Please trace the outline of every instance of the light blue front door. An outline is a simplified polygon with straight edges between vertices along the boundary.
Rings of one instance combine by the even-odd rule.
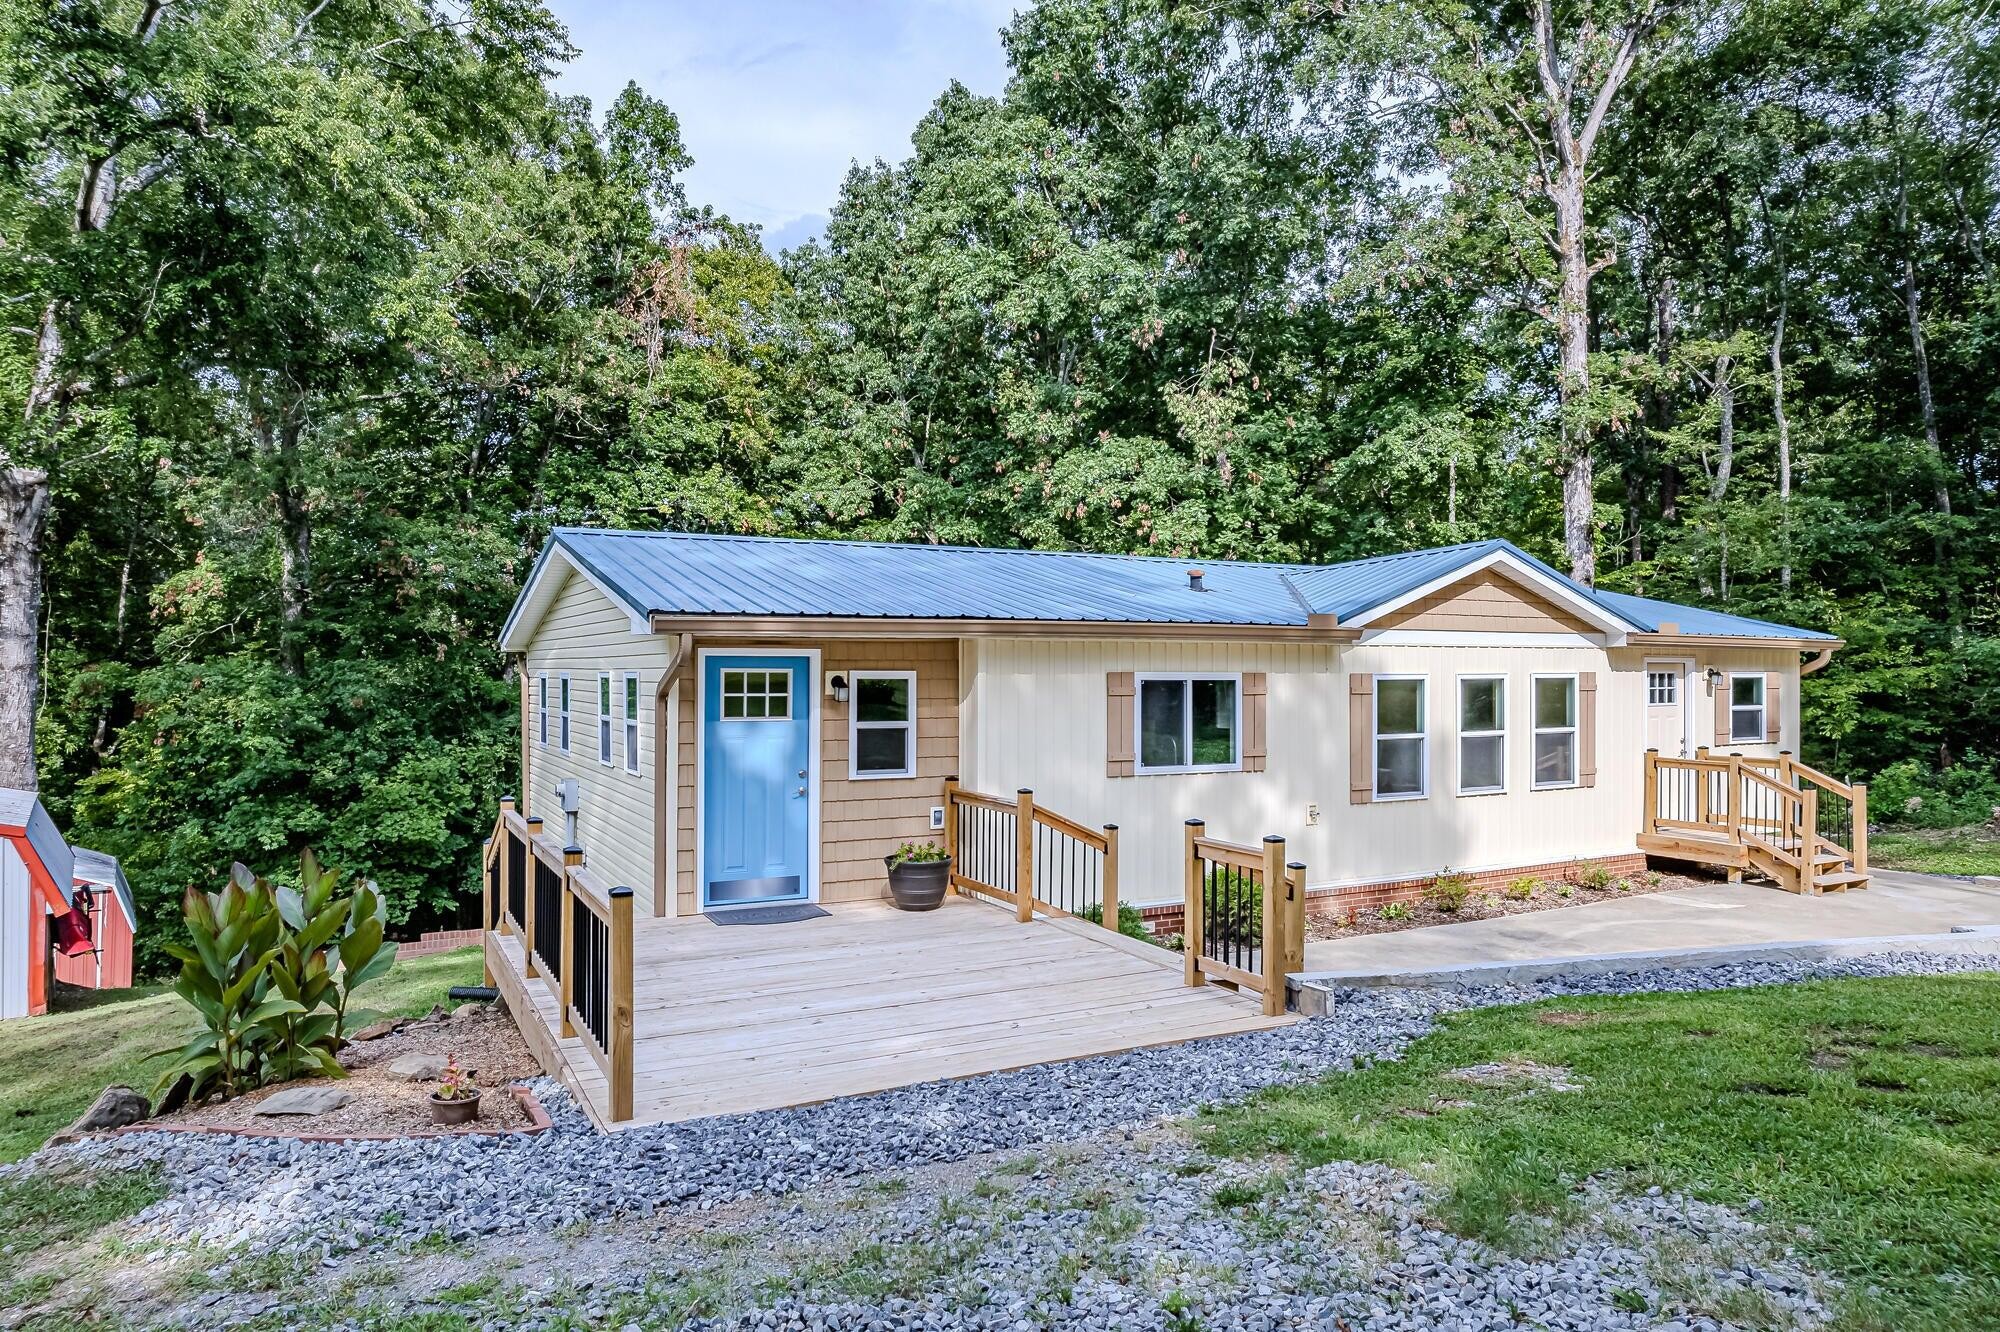
[[[703,666],[703,907],[800,900],[810,897],[812,803],[814,798],[809,749],[812,700],[810,658],[800,655],[732,654],[706,656]]]

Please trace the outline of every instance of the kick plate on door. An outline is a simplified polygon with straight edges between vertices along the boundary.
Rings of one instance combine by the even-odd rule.
[[[759,900],[802,895],[801,876],[793,875],[714,881],[708,885],[707,899],[710,905],[734,901]]]

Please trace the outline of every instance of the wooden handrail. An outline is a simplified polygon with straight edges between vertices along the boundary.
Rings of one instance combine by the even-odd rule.
[[[1038,805],[1033,807],[1033,818],[1036,823],[1053,829],[1089,846],[1093,849],[1102,852],[1108,850],[1108,838],[1103,834],[1090,829],[1074,820]]]
[[[1184,980],[1190,987],[1217,981],[1260,994],[1265,1016],[1283,1015],[1288,1003],[1286,977],[1304,966],[1304,927],[1305,865],[1285,858],[1285,838],[1268,835],[1257,848],[1205,836],[1203,820],[1190,819],[1183,825],[1186,862],[1183,910]],[[1209,879],[1215,867],[1252,877],[1260,895],[1254,969],[1241,965],[1252,960],[1243,955],[1240,937],[1217,946],[1213,957],[1209,945],[1210,923],[1206,918]]]
[[[1253,872],[1261,871],[1265,864],[1265,855],[1261,848],[1232,843],[1199,835],[1195,840],[1194,851],[1200,858]]]
[[[1089,906],[1099,910],[1099,924],[1117,931],[1119,857],[1116,825],[1107,825],[1100,832],[1036,802],[1032,789],[1020,788],[1011,799],[964,789],[953,776],[944,782],[944,846],[952,861],[949,884],[955,891],[976,893],[1012,903],[1021,922],[1029,921],[1037,910],[1055,916],[1074,916]],[[1080,880],[1068,880],[1077,890],[1067,909],[1059,902],[1040,897],[1035,887],[1036,828],[1073,840],[1082,850],[1101,856],[1097,902],[1082,901],[1088,892]],[[1008,859],[977,867],[992,878],[1000,877],[1000,865],[1011,864],[1013,889],[976,877],[966,857],[966,811],[975,809],[1013,816],[1013,844]],[[990,859],[1001,851],[989,838],[981,843]]]

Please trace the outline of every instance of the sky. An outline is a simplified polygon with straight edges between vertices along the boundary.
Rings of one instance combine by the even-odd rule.
[[[1017,0],[664,0],[550,0],[579,54],[558,79],[559,92],[589,96],[599,114],[629,81],[666,103],[679,117],[684,144],[695,161],[684,177],[689,200],[763,227],[766,247],[775,253],[819,234],[851,162],[899,161],[910,153],[910,132],[954,77],[976,93],[997,94],[1005,87],[1006,69],[999,36]]]

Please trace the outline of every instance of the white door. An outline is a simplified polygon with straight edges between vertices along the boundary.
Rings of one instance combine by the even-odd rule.
[[[1689,757],[1691,750],[1688,741],[1687,683],[1690,672],[1689,663],[1674,661],[1648,661],[1645,666],[1646,745],[1666,758]]]

